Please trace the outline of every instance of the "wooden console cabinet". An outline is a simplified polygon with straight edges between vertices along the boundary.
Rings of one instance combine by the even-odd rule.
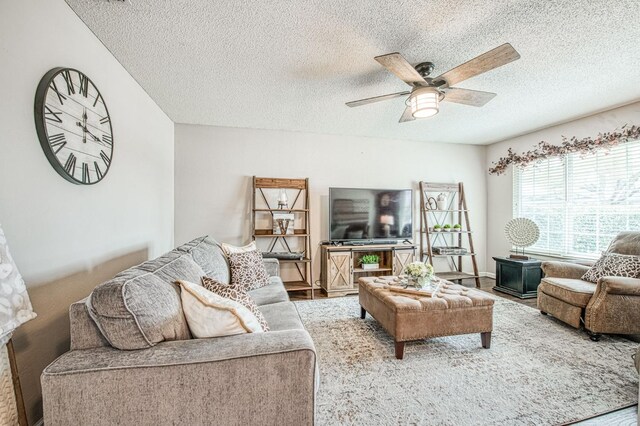
[[[496,283],[494,290],[506,293],[523,299],[537,297],[537,288],[541,281],[543,274],[541,268],[541,261],[534,259],[524,260],[501,257],[492,257],[496,262]]]
[[[358,278],[368,276],[401,275],[404,269],[405,265],[414,261],[416,246],[411,244],[344,246],[322,245],[321,250],[321,287],[328,297],[341,296],[358,293]],[[374,254],[380,256],[379,268],[363,270],[358,259],[367,254]]]

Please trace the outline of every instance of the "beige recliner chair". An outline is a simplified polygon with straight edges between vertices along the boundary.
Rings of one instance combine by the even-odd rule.
[[[542,268],[545,276],[538,288],[537,305],[543,315],[549,314],[576,328],[584,326],[593,341],[597,341],[602,333],[621,334],[640,334],[640,279],[607,276],[602,278],[596,283],[580,280],[589,267],[587,266],[562,262],[542,262]],[[621,232],[611,243],[606,252],[640,256],[640,232]]]

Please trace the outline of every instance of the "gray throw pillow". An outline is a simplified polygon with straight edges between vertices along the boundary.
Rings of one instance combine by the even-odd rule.
[[[244,287],[246,291],[258,289],[269,284],[269,277],[263,262],[262,255],[258,250],[236,253],[232,253],[228,255],[229,265],[230,263],[231,281],[232,284],[238,284]]]
[[[162,256],[121,272],[112,279],[96,287],[86,302],[89,314],[111,346],[124,350],[131,350],[148,348],[166,340],[185,340],[191,337],[181,304],[180,291],[174,281],[184,279],[197,282],[205,272],[195,263],[190,254],[175,250]]]
[[[582,276],[582,280],[596,283],[601,278],[607,276],[625,277],[636,278],[640,278],[640,257],[631,255],[626,255],[614,253],[604,253],[596,263]]]

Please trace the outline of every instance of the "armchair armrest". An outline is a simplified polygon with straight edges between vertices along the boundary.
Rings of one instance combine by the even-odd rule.
[[[241,425],[262,424],[313,424],[315,407],[316,357],[314,345],[306,330],[296,329],[230,336],[221,338],[163,342],[151,348],[133,351],[123,351],[108,347],[72,351],[63,355],[46,368],[41,376],[45,419],[46,425],[82,424],[107,425],[116,421],[122,424],[215,424]]]
[[[590,268],[589,266],[557,261],[546,261],[541,263],[541,267],[545,275],[549,277],[563,278],[576,279],[580,279]]]
[[[600,289],[608,294],[613,294],[633,296],[640,296],[640,279],[621,277],[608,276],[601,278],[598,282],[598,286]]]
[[[640,334],[640,279],[607,276],[598,280],[595,291],[585,310],[585,328],[593,333]]]

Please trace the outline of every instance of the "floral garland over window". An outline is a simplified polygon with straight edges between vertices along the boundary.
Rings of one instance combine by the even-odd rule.
[[[533,163],[537,163],[550,157],[564,157],[569,154],[574,153],[591,154],[602,149],[608,150],[617,145],[640,139],[640,127],[634,125],[628,128],[626,124],[618,131],[603,133],[599,134],[596,138],[589,137],[581,139],[575,137],[567,138],[562,136],[562,145],[552,145],[544,141],[538,143],[537,148],[520,154],[515,153],[509,147],[507,156],[500,158],[497,162],[493,162],[494,166],[489,169],[489,174],[501,175],[505,173],[509,165],[523,167]]]

